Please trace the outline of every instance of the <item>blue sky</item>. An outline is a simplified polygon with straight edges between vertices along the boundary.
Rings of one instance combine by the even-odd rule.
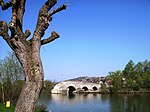
[[[52,31],[58,32],[61,37],[50,44],[46,45],[41,48],[41,57],[43,62],[45,77],[45,79],[58,81],[77,77],[82,76],[107,76],[109,71],[122,70],[128,62],[129,60],[133,60],[135,63],[146,60],[150,60],[150,47],[149,43],[150,39],[150,0],[69,0],[72,4],[68,4],[67,10],[61,12],[54,15],[53,20],[44,37],[48,37]],[[41,1],[33,0],[31,1],[27,0],[26,10],[24,18],[24,31],[29,28],[33,32],[35,27],[38,11],[42,5],[46,0],[39,0]],[[6,53],[11,50],[4,40],[0,37],[0,59],[2,59],[8,54]],[[2,12],[0,9],[0,20],[10,21],[11,16],[11,12],[10,10]],[[53,8],[55,8],[68,1],[68,0],[58,0],[58,4]]]

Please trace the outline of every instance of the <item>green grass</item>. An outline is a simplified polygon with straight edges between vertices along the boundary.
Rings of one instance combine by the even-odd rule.
[[[14,106],[7,107],[4,105],[0,103],[0,112],[14,112],[15,108]],[[45,112],[43,111],[42,111],[39,109],[34,112]]]
[[[14,112],[15,107],[14,106],[8,107],[6,109],[5,105],[1,104],[0,105],[0,112]]]

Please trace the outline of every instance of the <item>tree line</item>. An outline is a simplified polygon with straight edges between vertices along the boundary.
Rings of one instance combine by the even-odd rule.
[[[138,62],[136,65],[131,59],[126,65],[123,71],[119,70],[118,70],[114,72],[109,72],[108,79],[109,80],[111,81],[111,85],[113,85],[109,87],[110,92],[115,93],[119,92],[136,91],[142,91],[140,92],[149,91],[150,89],[150,61],[146,60],[142,62]]]

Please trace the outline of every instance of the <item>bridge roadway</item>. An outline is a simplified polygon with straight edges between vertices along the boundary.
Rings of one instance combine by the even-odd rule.
[[[79,81],[65,81],[61,82],[55,85],[51,92],[53,94],[62,94],[66,93],[79,92],[97,92],[101,90],[101,85],[96,83],[83,82]]]

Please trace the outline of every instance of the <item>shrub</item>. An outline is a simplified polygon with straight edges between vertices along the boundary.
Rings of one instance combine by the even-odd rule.
[[[36,108],[36,112],[48,112],[47,109],[48,108],[44,105],[37,105]]]

